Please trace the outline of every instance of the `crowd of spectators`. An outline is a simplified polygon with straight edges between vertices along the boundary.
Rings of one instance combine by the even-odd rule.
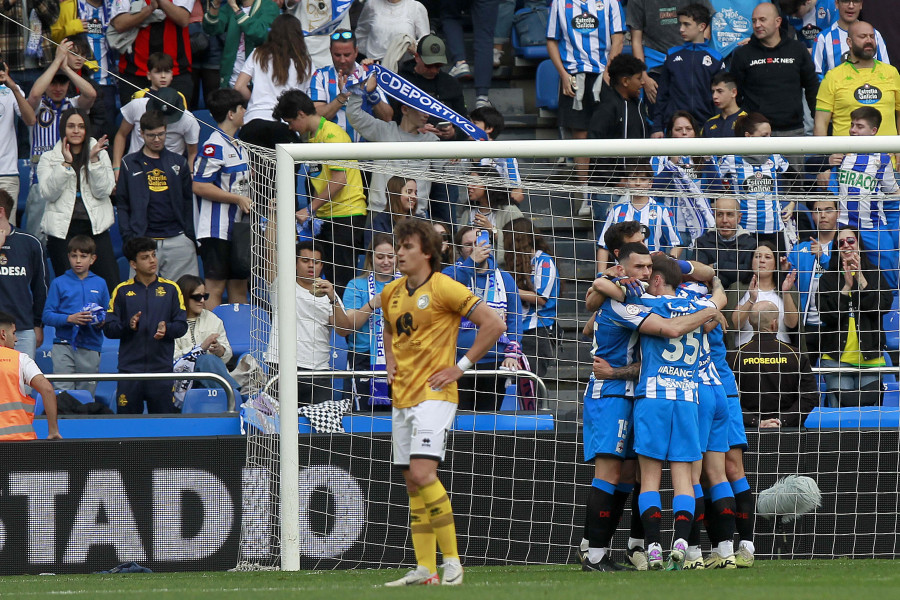
[[[269,148],[280,142],[411,142],[468,139],[463,130],[389,98],[367,71],[372,62],[384,64],[497,139],[505,117],[490,104],[491,70],[503,62],[513,9],[521,6],[547,16],[546,51],[560,78],[558,124],[574,139],[602,139],[896,134],[900,120],[900,74],[889,63],[900,37],[893,19],[880,19],[881,33],[860,17],[884,14],[886,1],[869,0],[783,0],[779,2],[657,1],[368,0],[344,14],[307,0],[0,0],[0,142],[0,309],[15,316],[20,349],[33,356],[43,342],[42,324],[54,325],[53,364],[62,372],[96,372],[102,336],[120,339],[120,372],[170,372],[178,360],[224,375],[237,358],[212,310],[222,301],[246,302],[250,274],[237,251],[236,231],[251,212],[247,150],[235,140]],[[663,156],[641,159],[576,158],[572,180],[578,187],[579,216],[592,218],[600,272],[616,261],[604,243],[617,223],[637,222],[649,248],[712,266],[728,290],[734,349],[764,330],[807,353],[812,365],[884,365],[881,318],[897,294],[900,214],[894,157],[888,154],[815,156],[749,155]],[[381,367],[378,289],[395,276],[390,233],[399,218],[428,217],[447,242],[442,260],[447,271],[507,318],[507,334],[477,368],[531,368],[544,375],[554,348],[559,279],[551,249],[519,207],[524,197],[516,160],[486,159],[461,167],[471,176],[466,197],[442,179],[390,177],[383,171],[309,164],[307,204],[297,206],[297,229],[314,241],[297,247],[298,366],[309,371],[327,368],[331,334],[349,336],[350,368]],[[119,412],[178,410],[178,398],[149,402],[167,383],[121,384],[116,396]],[[828,390],[856,390],[856,400],[835,397],[833,404],[873,403],[880,380],[826,376]],[[461,397],[465,406],[496,409],[506,390],[504,377],[478,378],[473,389],[493,393]],[[384,405],[379,377],[347,383],[359,408]],[[444,160],[410,159],[394,165],[438,174],[451,164]],[[121,235],[130,272],[123,282],[115,259],[113,235]],[[216,129],[204,140],[192,109],[206,108]],[[30,189],[19,190],[18,157],[31,160]],[[462,41],[464,16],[472,18],[472,67]],[[332,397],[310,378],[301,382],[316,401]],[[461,81],[474,78],[475,106],[467,106]],[[275,335],[261,361],[277,370]],[[273,313],[278,309],[273,271],[266,278]],[[597,186],[625,189],[625,195],[592,192]],[[18,196],[27,195],[24,214],[17,214]],[[48,292],[47,258],[56,277]],[[736,17],[752,25],[743,37]],[[100,321],[93,306],[110,306]],[[275,234],[271,214],[266,235]]]

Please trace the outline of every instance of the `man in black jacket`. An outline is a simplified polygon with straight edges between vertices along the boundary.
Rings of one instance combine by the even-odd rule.
[[[738,87],[743,97],[740,106],[748,112],[759,112],[766,116],[771,123],[773,136],[803,136],[803,94],[810,109],[815,110],[819,81],[809,52],[801,42],[784,38],[780,31],[781,19],[778,15],[778,9],[772,3],[761,3],[754,9],[752,17],[754,34],[749,43],[734,50],[731,70],[738,82]]]
[[[752,276],[751,263],[757,244],[755,238],[739,226],[741,216],[739,202],[733,197],[723,197],[715,200],[714,209],[716,228],[706,232],[695,240],[693,245],[696,261],[714,268],[723,286],[727,288],[737,281],[747,284]]]
[[[811,371],[809,359],[796,348],[777,339],[779,312],[777,307],[773,302],[763,301],[754,305],[749,320],[758,333],[751,341],[729,354],[729,363],[734,373],[739,391],[745,426],[764,428],[800,427],[806,415],[819,403],[817,382]]]
[[[594,139],[642,139],[650,136],[647,108],[641,98],[641,92],[643,88],[643,78],[646,74],[646,65],[640,60],[629,54],[618,54],[607,67],[610,85],[602,88],[599,102],[591,118],[587,137]],[[592,177],[596,185],[617,186],[619,181],[625,174],[625,157],[594,157],[591,162]],[[592,200],[592,210],[595,226],[595,237],[599,238],[608,210],[614,203],[615,198],[608,194],[595,194]]]

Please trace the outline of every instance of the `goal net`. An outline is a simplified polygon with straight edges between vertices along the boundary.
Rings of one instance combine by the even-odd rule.
[[[900,150],[897,138],[747,138],[714,140],[543,141],[377,144],[298,144],[272,151],[251,147],[253,258],[253,353],[259,363],[251,398],[242,411],[248,444],[239,568],[377,568],[413,565],[407,495],[401,474],[391,466],[390,413],[377,390],[378,376],[343,379],[326,372],[378,369],[367,325],[347,338],[309,311],[322,287],[300,289],[294,243],[305,239],[322,255],[324,272],[348,312],[369,301],[375,276],[390,250],[370,252],[363,229],[388,232],[405,210],[433,222],[446,239],[445,268],[474,254],[480,230],[491,230],[492,257],[483,269],[515,290],[474,282],[475,290],[505,314],[515,346],[478,366],[495,370],[512,356],[519,368],[537,371],[543,385],[513,374],[466,377],[459,383],[463,400],[439,475],[451,497],[463,564],[548,564],[574,562],[584,532],[585,504],[594,469],[584,461],[581,428],[592,363],[593,317],[584,299],[597,273],[616,264],[602,235],[615,223],[637,220],[643,226],[617,228],[627,242],[637,232],[651,248],[714,267],[725,288],[728,350],[740,388],[748,445],[742,461],[751,490],[762,497],[753,537],[757,558],[897,557],[898,425],[896,264],[897,196],[888,179],[894,165],[869,168],[865,155]],[[754,338],[767,312],[751,306],[770,301],[775,305],[773,337],[793,347],[733,354]],[[790,486],[772,486],[792,474],[810,477],[821,493],[820,507]],[[352,207],[338,218],[317,214],[300,225],[314,196]],[[626,509],[611,547],[619,559],[629,535],[630,509]],[[839,229],[848,212],[862,224],[851,234]],[[347,197],[366,196],[369,213],[355,211]],[[671,511],[664,510],[664,542],[672,541]],[[671,507],[671,482],[664,473],[663,506]],[[287,386],[297,363],[299,385]],[[884,221],[872,230],[868,218]]]

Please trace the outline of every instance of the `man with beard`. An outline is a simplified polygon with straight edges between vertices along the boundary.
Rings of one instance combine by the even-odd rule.
[[[844,60],[849,48],[849,30],[851,25],[859,21],[863,4],[863,0],[835,0],[836,7],[838,12],[838,18],[830,28],[826,29],[819,34],[812,52],[816,72],[821,80],[827,72],[839,66]],[[890,63],[887,48],[881,34],[876,31],[876,58],[881,62]]]
[[[882,124],[877,130],[877,135],[897,135],[900,118],[900,75],[896,68],[877,59],[877,33],[871,24],[863,21],[857,21],[849,27],[848,40],[850,48],[847,60],[827,73],[820,87],[817,98],[814,135],[827,135],[829,122],[833,125],[833,135],[850,135],[851,113],[858,108],[870,105],[882,114]]]

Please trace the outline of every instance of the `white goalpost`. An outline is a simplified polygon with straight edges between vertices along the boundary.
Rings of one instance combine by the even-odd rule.
[[[299,144],[279,145],[273,154],[254,148],[254,203],[275,201],[276,226],[274,264],[277,274],[294,274],[296,266],[295,244],[297,237],[295,206],[298,190],[297,164],[326,163],[345,165],[347,161],[361,161],[360,169],[373,169],[369,161],[438,159],[456,160],[516,157],[520,162],[568,157],[615,157],[757,155],[777,153],[784,155],[826,155],[836,153],[900,153],[900,136],[842,137],[681,139],[611,140],[545,140],[523,141],[329,144]],[[281,570],[296,571],[302,567],[304,533],[298,515],[310,509],[301,493],[301,471],[309,465],[302,456],[297,414],[300,403],[296,385],[280,385],[277,394],[279,421],[277,436],[269,436],[259,462],[247,466],[257,468],[278,468],[272,475],[273,496],[269,526],[276,532],[278,561]],[[293,276],[278,276],[277,291],[281,306],[277,323],[271,323],[272,334],[278,337],[278,375],[281,381],[297,381],[297,313],[292,309],[296,283]],[[557,180],[537,178],[530,182],[527,173],[521,187],[549,195],[551,207],[556,193],[562,197],[584,187],[573,179]],[[551,549],[543,558],[513,556],[512,543],[507,549],[506,558],[493,556],[489,549],[483,551],[484,560],[507,560],[514,563],[551,561],[556,547],[568,543],[547,532]],[[573,256],[574,271],[568,276],[574,290],[584,278],[577,274],[594,270],[580,258]],[[544,498],[531,509],[535,515],[532,535],[544,536],[542,509],[550,506]],[[570,515],[554,515],[546,521],[561,520],[580,539],[580,522]],[[449,172],[430,175],[442,178],[451,185],[466,186],[466,177]],[[528,218],[549,217],[552,226],[563,227],[552,207],[548,214],[522,210]],[[571,367],[582,371],[585,380],[590,370],[587,358]],[[561,503],[564,510],[573,511],[578,504],[573,495]],[[563,241],[577,247],[581,241],[573,234],[566,234]],[[414,168],[397,169],[408,176],[423,175]],[[551,461],[534,468],[556,470],[559,466]],[[390,500],[368,497],[369,502],[385,502],[392,511]],[[258,350],[266,343],[261,334],[257,333]],[[613,193],[618,191],[592,188],[594,192]],[[577,431],[577,419],[566,424]],[[570,482],[578,485],[589,483],[589,479]],[[488,547],[501,536],[490,536]],[[371,565],[371,561],[361,560],[353,564]],[[460,478],[466,482],[471,474],[462,473]],[[879,453],[891,450],[878,446]],[[254,249],[254,263],[260,256]],[[448,491],[453,495],[452,479]],[[535,475],[536,484],[543,475]]]

